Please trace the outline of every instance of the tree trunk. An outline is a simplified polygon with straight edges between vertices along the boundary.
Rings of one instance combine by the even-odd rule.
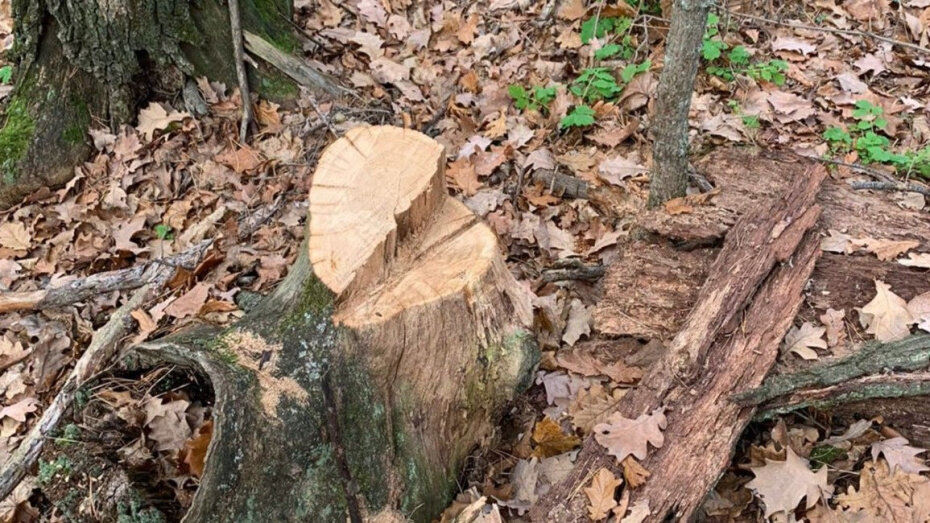
[[[12,0],[16,44],[12,52],[17,62],[19,80],[0,122],[0,208],[7,208],[37,190],[62,184],[73,176],[75,166],[90,152],[85,132],[94,120],[114,127],[132,120],[139,106],[153,94],[171,95],[182,88],[186,78],[202,76],[236,86],[228,13],[222,0],[158,0],[91,2],[64,0]],[[299,49],[299,43],[291,32],[291,0],[242,0],[242,26],[287,50]],[[253,82],[268,96],[283,98],[298,93],[295,85],[275,71],[252,71]]]
[[[437,516],[455,493],[460,466],[472,448],[493,436],[495,418],[513,395],[529,385],[539,355],[525,328],[532,321],[528,295],[507,270],[493,233],[459,202],[446,195],[442,146],[418,132],[387,127],[353,129],[324,152],[311,190],[307,246],[277,291],[230,329],[192,331],[131,349],[144,365],[166,361],[192,368],[208,376],[216,392],[215,428],[201,484],[186,519],[190,521],[358,521],[379,515],[429,521]]]
[[[708,13],[711,4],[710,0],[676,0],[673,5],[670,28],[666,41],[666,51],[658,88],[655,114],[653,118],[653,170],[651,178],[648,205],[654,207],[662,204],[667,200],[685,195],[688,179],[688,139],[689,129],[688,116],[695,79],[699,65],[701,47]]]

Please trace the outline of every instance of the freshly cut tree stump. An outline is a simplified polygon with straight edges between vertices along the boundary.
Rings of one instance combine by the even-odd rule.
[[[134,348],[144,364],[163,359],[202,370],[210,378],[217,396],[215,434],[208,453],[203,480],[186,519],[190,521],[358,521],[381,514],[427,522],[437,516],[454,493],[461,463],[474,446],[493,436],[494,422],[512,396],[529,385],[539,355],[525,329],[532,319],[529,297],[507,270],[493,233],[459,202],[446,195],[442,146],[418,132],[389,127],[355,128],[324,151],[311,187],[307,247],[276,292],[229,330],[190,333]]]

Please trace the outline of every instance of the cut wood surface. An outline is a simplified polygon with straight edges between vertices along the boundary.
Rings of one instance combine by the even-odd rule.
[[[191,521],[360,521],[380,516],[426,521],[436,518],[455,492],[462,463],[474,446],[493,437],[495,420],[512,396],[530,384],[539,353],[526,330],[531,320],[529,297],[506,268],[493,232],[445,190],[443,147],[419,132],[389,127],[354,128],[324,151],[311,186],[308,235],[300,257],[276,291],[235,325],[223,331],[194,331],[134,348],[142,363],[167,361],[207,373],[216,393],[216,423],[202,481],[186,518]]]
[[[651,512],[648,521],[662,521],[667,517],[686,520],[694,514],[702,498],[728,464],[732,445],[752,416],[752,408],[741,408],[725,399],[735,391],[744,390],[760,384],[776,358],[780,341],[790,326],[802,300],[802,292],[820,252],[817,234],[811,231],[821,212],[814,200],[827,174],[822,166],[809,166],[799,171],[789,185],[776,197],[744,214],[730,232],[711,267],[691,311],[677,336],[671,342],[666,352],[650,369],[638,387],[621,400],[619,411],[630,419],[663,406],[669,410],[664,446],[650,454],[642,464],[652,475],[644,488],[632,491],[631,503],[648,502]],[[572,472],[530,510],[533,521],[583,521],[585,516],[584,501],[571,493],[578,491],[592,473],[602,467],[617,468],[617,462],[591,437],[585,443]]]

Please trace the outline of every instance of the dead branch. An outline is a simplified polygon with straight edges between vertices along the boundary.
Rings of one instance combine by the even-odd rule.
[[[543,281],[550,282],[554,282],[570,280],[595,281],[602,277],[607,269],[602,265],[586,265],[576,258],[559,263],[553,265],[555,266],[543,270],[542,275]]]
[[[245,143],[248,136],[249,128],[253,119],[250,91],[248,83],[248,78],[245,67],[242,32],[239,9],[239,0],[229,0],[228,6],[230,18],[232,43],[233,45],[234,59],[239,89],[242,102],[242,113],[239,138],[240,142]]]
[[[0,313],[21,310],[35,310],[61,307],[79,302],[101,294],[117,291],[136,289],[150,283],[159,285],[168,279],[175,271],[178,266],[192,270],[212,244],[214,240],[205,240],[197,245],[179,254],[165,258],[152,260],[134,267],[95,274],[69,282],[61,286],[35,291],[0,293]]]
[[[900,182],[855,182],[851,184],[851,188],[858,190],[873,190],[888,191],[911,192],[917,193],[930,198],[930,189],[913,184],[908,184]]]
[[[120,340],[129,333],[134,323],[130,313],[141,306],[154,292],[160,285],[151,284],[139,289],[119,308],[113,313],[108,321],[102,328],[95,332],[89,345],[66,380],[63,387],[30,431],[0,469],[0,499],[4,499],[18,485],[29,469],[33,467],[40,454],[46,439],[55,429],[64,413],[72,404],[75,393],[109,361],[118,353]]]
[[[344,88],[333,78],[312,68],[296,58],[281,51],[259,36],[248,31],[243,31],[246,50],[264,60],[300,84],[319,92],[325,93],[334,97],[338,97],[354,94],[351,90]]]

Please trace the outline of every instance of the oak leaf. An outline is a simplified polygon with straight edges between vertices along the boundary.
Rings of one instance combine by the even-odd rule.
[[[930,521],[930,479],[917,474],[909,474],[899,470],[891,472],[888,463],[883,461],[865,463],[860,473],[859,488],[850,485],[847,492],[837,495],[835,499],[838,505],[846,509],[847,518],[855,517],[859,521]]]
[[[201,282],[179,297],[166,307],[165,312],[169,315],[176,318],[183,318],[196,315],[207,299],[211,285],[205,282]]]
[[[907,304],[902,298],[892,292],[889,285],[880,280],[875,280],[876,296],[859,311],[861,325],[867,328],[866,332],[875,336],[879,341],[886,342],[895,341],[908,336],[910,332],[909,326],[917,321],[908,309]]]
[[[785,461],[773,461],[766,459],[766,465],[750,469],[756,477],[746,485],[763,501],[765,519],[778,512],[791,513],[801,500],[806,498],[806,508],[811,509],[824,495],[829,496],[833,491],[833,487],[827,483],[827,467],[821,467],[816,473],[811,471],[807,460],[796,455],[792,449],[788,447]]]
[[[885,440],[876,442],[871,445],[871,452],[873,460],[877,461],[880,454],[883,456],[892,472],[899,469],[904,472],[910,474],[918,474],[924,471],[930,470],[926,465],[924,460],[916,455],[927,451],[926,450],[908,445],[908,440],[902,437],[895,437]]]
[[[626,457],[631,455],[642,461],[648,454],[648,443],[659,449],[664,445],[664,435],[662,431],[666,427],[667,419],[661,406],[649,414],[642,414],[634,420],[625,417],[618,412],[613,413],[606,422],[595,425],[593,429],[596,441],[607,449],[608,453],[616,457],[618,462],[622,462]]]
[[[606,420],[616,407],[619,401],[626,393],[626,389],[616,389],[610,394],[601,384],[596,383],[589,389],[580,391],[574,402],[569,405],[568,413],[571,418],[573,426],[586,434],[590,433],[595,425]]]
[[[202,477],[204,469],[206,453],[213,434],[213,421],[208,419],[199,429],[196,435],[187,441],[185,443],[179,457],[182,462],[186,464],[192,475],[198,478]]]
[[[588,512],[589,517],[594,521],[598,521],[607,518],[610,510],[617,506],[617,502],[614,497],[616,488],[622,484],[622,480],[615,477],[609,469],[602,467],[594,476],[591,481],[590,486],[584,489],[586,495],[589,501]]]
[[[169,114],[161,104],[152,102],[145,108],[140,110],[138,120],[137,131],[143,135],[147,141],[151,141],[155,131],[167,129],[172,123],[181,121],[191,116],[190,113],[173,110]]]
[[[8,417],[21,423],[25,422],[27,414],[35,412],[37,409],[38,402],[37,398],[30,396],[31,397],[26,397],[13,404],[0,409],[0,419]]]
[[[793,352],[805,360],[814,360],[819,358],[818,353],[812,349],[816,348],[827,349],[827,342],[822,338],[826,331],[826,327],[814,327],[810,322],[805,322],[799,327],[792,327],[785,337],[784,342],[784,348],[785,352]]]

